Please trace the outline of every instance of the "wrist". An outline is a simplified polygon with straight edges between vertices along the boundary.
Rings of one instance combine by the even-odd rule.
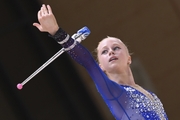
[[[52,35],[49,31],[49,35],[48,36],[56,40],[58,43],[62,41],[68,37],[66,36],[69,36],[63,29],[58,27],[58,31],[57,29],[56,32]]]
[[[48,32],[48,33],[52,35],[52,36],[55,35],[58,30],[59,30],[59,26],[54,27],[53,29]]]

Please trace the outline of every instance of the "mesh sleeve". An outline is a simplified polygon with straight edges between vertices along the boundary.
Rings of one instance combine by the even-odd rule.
[[[121,93],[122,91],[120,86],[114,82],[108,79],[108,78],[105,74],[101,69],[88,50],[83,46],[79,43],[72,49],[66,52],[68,52],[68,53],[71,57],[73,59],[78,63],[84,67],[87,71],[91,77],[94,82],[95,82],[96,86],[103,97],[103,98],[110,99],[115,98],[113,97],[117,97],[122,94]],[[74,41],[71,37],[69,40],[69,41],[62,45],[65,49],[66,48],[74,43]]]
[[[66,52],[70,55],[70,57],[85,68],[94,82],[98,91],[102,97],[109,108],[111,112],[116,119],[126,118],[127,120],[129,119],[126,109],[125,111],[126,107],[127,107],[125,102],[123,101],[127,101],[126,94],[126,93],[123,87],[109,79],[106,75],[101,69],[97,63],[94,59],[91,54],[82,44],[78,43],[74,48]],[[66,43],[62,44],[63,49],[64,48],[67,48],[73,44],[74,43],[74,39],[70,38]],[[58,38],[54,39],[58,41],[58,42],[62,40],[59,39],[63,39],[68,35],[64,35],[60,37],[55,36]]]

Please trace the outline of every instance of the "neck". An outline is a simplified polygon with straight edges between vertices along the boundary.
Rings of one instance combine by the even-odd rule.
[[[127,70],[122,72],[123,71],[115,73],[114,72],[112,73],[107,73],[108,77],[113,81],[119,84],[123,85],[127,85],[132,86],[136,85],[134,79],[133,74],[132,76],[132,72],[130,68],[127,68]]]

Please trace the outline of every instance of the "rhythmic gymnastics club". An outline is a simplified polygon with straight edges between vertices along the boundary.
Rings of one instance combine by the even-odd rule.
[[[35,76],[46,67],[58,57],[67,50],[64,48],[63,48],[60,50],[53,56],[41,66],[27,78],[21,83],[17,84],[17,87],[20,91],[23,87],[23,86]],[[80,43],[82,40],[86,39],[86,38],[90,33],[90,31],[86,26],[77,31],[77,33],[73,34],[72,37],[73,39]]]

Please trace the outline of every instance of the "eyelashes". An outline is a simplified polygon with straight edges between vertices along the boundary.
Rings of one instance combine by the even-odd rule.
[[[113,51],[118,51],[116,50],[122,49],[118,46],[114,46],[116,47],[112,48]],[[101,54],[107,54],[109,49],[106,49],[102,51]]]
[[[106,54],[108,51],[109,50],[103,50],[101,54]]]
[[[113,50],[116,51],[114,50],[119,50],[120,48],[121,47],[117,46],[116,47],[115,46]]]

